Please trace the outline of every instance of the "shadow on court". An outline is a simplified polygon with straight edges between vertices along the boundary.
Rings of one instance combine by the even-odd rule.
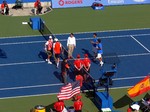
[[[6,52],[4,50],[0,49],[0,58],[7,58]]]
[[[113,106],[116,108],[121,108],[134,102],[133,100],[126,95],[124,95],[124,96],[120,98],[120,99],[115,102],[114,102]]]
[[[44,51],[40,51],[38,55],[38,57],[44,60],[47,59],[47,55]]]

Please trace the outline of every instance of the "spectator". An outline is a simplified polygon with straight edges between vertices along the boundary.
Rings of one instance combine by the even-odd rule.
[[[77,96],[77,99],[74,103],[74,108],[75,112],[82,112],[83,102],[81,100],[81,96]]]
[[[62,46],[60,42],[59,42],[57,38],[54,39],[55,43],[53,45],[53,51],[56,65],[57,69],[59,67],[60,55],[61,54]]]
[[[71,33],[67,40],[68,54],[68,58],[72,58],[72,56],[74,49],[76,46],[76,40],[73,33]]]
[[[83,83],[83,79],[82,75],[78,74],[77,76],[76,74],[76,81],[79,81],[80,83],[80,87],[82,87]]]
[[[41,12],[43,8],[41,4],[40,0],[36,0],[35,4],[34,2],[35,14],[41,14],[43,12]]]
[[[63,59],[63,60],[61,64],[61,73],[63,81],[61,81],[65,84],[67,84],[67,71],[70,67],[67,61],[67,58]]]
[[[52,61],[51,63],[50,59],[52,55],[52,53],[53,41],[52,36],[49,36],[49,40],[45,43],[45,50],[47,54],[47,58],[46,61],[48,61],[48,64],[52,64]]]
[[[99,61],[101,66],[103,66],[104,62],[103,64],[102,57],[103,51],[102,46],[101,39],[98,39],[98,42],[96,46],[97,52],[97,57],[96,57]]]
[[[75,71],[75,75],[81,74],[82,76],[83,74],[83,63],[81,59],[80,60],[80,55],[78,53],[77,58],[74,62]]]
[[[4,0],[2,4],[1,5],[1,11],[3,12],[0,12],[4,15],[9,15],[9,7],[7,3],[8,2]]]
[[[139,112],[140,106],[138,103],[139,102],[133,102],[129,107],[127,110],[127,112]]]
[[[58,101],[54,103],[54,108],[56,111],[57,112],[63,112],[63,111],[65,107],[65,105],[63,101],[59,100]]]
[[[97,51],[96,47],[98,42],[97,39],[97,34],[95,32],[93,35],[93,40],[90,41],[92,45],[92,50],[94,54],[94,57],[93,59],[94,61],[97,55]]]
[[[84,81],[86,81],[88,73],[90,73],[90,69],[91,63],[90,59],[89,59],[87,54],[84,54],[83,64],[84,72],[83,73]]]

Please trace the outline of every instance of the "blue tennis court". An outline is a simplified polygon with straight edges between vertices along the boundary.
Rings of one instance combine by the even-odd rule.
[[[45,62],[45,58],[46,56],[44,50],[44,45],[46,41],[42,36],[31,36],[27,37],[1,38],[0,41],[0,98],[4,98],[24,96],[37,95],[57,93],[62,85],[60,78],[60,69],[56,69],[55,65],[50,65]],[[104,54],[103,58],[105,62],[104,66],[102,67],[99,66],[98,63],[92,62],[91,69],[91,75],[94,79],[98,80],[101,76],[104,71],[110,70],[113,63],[117,63],[117,73],[113,77],[114,83],[112,87],[125,87],[132,86],[144,77],[150,73],[149,64],[150,66],[150,37],[149,39],[150,33],[150,29],[135,29],[131,30],[109,31],[100,32],[96,32],[102,40]],[[74,58],[79,53],[83,58],[84,53],[89,53],[88,54],[91,59],[92,55],[92,47],[90,41],[93,37],[93,32],[84,32],[82,33],[76,33],[75,36],[77,40],[77,46],[74,52]],[[69,34],[58,34],[56,36],[62,44],[66,47],[66,42]],[[68,81],[72,83],[73,79],[72,76],[68,76]]]

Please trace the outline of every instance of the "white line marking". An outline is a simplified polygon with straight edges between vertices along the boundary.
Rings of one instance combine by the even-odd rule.
[[[29,44],[42,43],[46,42],[46,40],[44,41],[35,41],[21,42],[14,42],[10,43],[12,42],[8,43],[1,43],[0,45],[12,45],[25,44]],[[114,38],[127,37],[129,37],[132,35],[119,35],[117,36],[111,36],[97,37],[102,39],[106,39],[109,38],[107,39]],[[76,38],[76,40],[88,40],[93,39],[93,37],[90,37],[86,38]],[[133,35],[131,36],[149,36],[150,34],[135,34]],[[64,42],[62,41],[67,41],[67,39],[60,39],[59,41]]]
[[[128,29],[114,30],[110,30],[100,31],[96,31],[82,32],[74,32],[74,34],[88,33],[98,32],[102,33],[100,32],[112,32],[123,31],[127,31],[134,30],[132,31],[143,30],[149,30],[150,28],[137,28],[135,29]],[[1,37],[0,39],[14,38],[21,38],[24,37],[22,38],[26,37],[24,38],[29,37],[34,37],[41,36],[42,38],[42,35],[29,35],[25,36],[15,36],[5,37]],[[69,33],[60,33],[56,34],[52,34],[55,35],[60,35],[71,34]]]
[[[47,42],[45,41],[30,41],[28,42],[20,42],[8,43],[1,43],[0,45],[12,45],[25,44],[29,44],[40,43]]]
[[[131,37],[133,39],[146,50],[150,53],[150,50],[147,48],[140,42],[135,38],[134,37],[132,34]]]
[[[140,79],[145,77],[147,76],[139,76],[135,77],[129,77],[119,78],[115,78],[112,80],[125,80],[136,79]],[[99,80],[96,80],[97,83]]]
[[[12,63],[0,64],[0,67],[8,66],[21,65],[29,64],[33,64],[46,63],[45,61],[32,61],[30,62],[24,62]],[[139,54],[133,54],[121,55],[117,55],[117,57],[121,57],[119,58],[123,57],[127,57],[140,56],[150,55],[150,53],[143,53]],[[116,57],[116,56],[105,56],[105,58],[111,58]],[[73,60],[75,59],[71,59],[69,60]],[[81,59],[83,59],[82,57]],[[60,61],[62,61],[61,59]]]
[[[12,99],[21,98],[32,97],[41,96],[54,95],[59,94],[57,93],[50,93],[46,94],[42,94],[30,95],[18,96],[8,97],[4,97],[0,98],[1,99],[5,99],[3,100],[8,99]],[[109,89],[120,89],[129,88],[133,86],[124,86],[122,87],[113,87]],[[97,89],[100,90],[105,90],[103,89]],[[85,89],[85,92],[88,92],[88,90],[86,91]]]
[[[13,63],[0,64],[0,67],[6,66],[19,65],[32,64],[44,63],[46,61],[36,61],[32,62],[25,62]]]
[[[35,88],[46,87],[54,86],[63,85],[63,83],[59,83],[57,84],[48,84],[42,85],[28,86],[16,87],[4,88],[0,88],[0,91],[9,90],[23,89]]]

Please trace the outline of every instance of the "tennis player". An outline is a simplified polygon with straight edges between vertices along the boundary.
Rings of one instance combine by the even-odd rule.
[[[46,61],[48,61],[48,64],[52,64],[52,61],[51,63],[50,59],[52,55],[52,53],[53,41],[52,36],[49,36],[49,40],[45,43],[45,50],[47,54],[47,58]]]
[[[97,48],[96,47],[98,42],[97,39],[97,34],[95,33],[93,33],[93,39],[90,41],[92,45],[92,50],[94,55],[93,58],[94,62],[95,61],[97,54]]]
[[[53,45],[53,51],[56,65],[57,69],[59,67],[60,55],[62,50],[62,46],[60,42],[59,42],[57,38],[54,39],[55,43]]]
[[[98,42],[96,46],[97,51],[97,55],[96,59],[98,59],[100,63],[101,66],[103,66],[104,62],[103,64],[102,57],[103,51],[102,46],[101,39],[98,39]]]

